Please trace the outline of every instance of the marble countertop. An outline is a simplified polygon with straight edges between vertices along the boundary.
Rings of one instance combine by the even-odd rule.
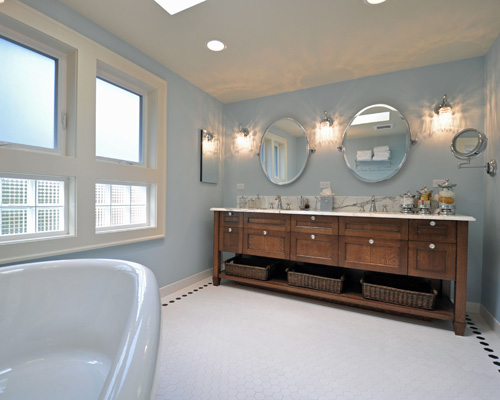
[[[471,222],[476,221],[475,217],[462,215],[451,215],[447,216],[435,214],[426,215],[414,214],[408,214],[389,212],[366,212],[344,211],[333,211],[301,210],[290,210],[268,209],[248,209],[242,208],[212,207],[210,211],[220,211],[225,212],[229,211],[234,212],[243,212],[281,214],[323,215],[332,216],[345,216],[360,217],[383,218],[417,219],[430,220],[441,220],[464,221],[469,221]]]

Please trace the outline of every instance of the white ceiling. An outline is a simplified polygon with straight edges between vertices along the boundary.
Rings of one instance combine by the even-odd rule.
[[[390,0],[378,6],[367,6],[360,0],[208,0],[192,8],[171,16],[152,0],[59,0],[79,12],[223,102],[228,103],[337,82],[366,76],[484,55],[500,32],[500,0]],[[205,48],[206,40],[218,38],[227,43],[227,49],[219,54],[211,52]]]

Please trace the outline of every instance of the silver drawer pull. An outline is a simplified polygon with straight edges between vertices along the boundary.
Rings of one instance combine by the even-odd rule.
[[[370,239],[369,242],[369,244],[374,244],[374,240],[372,239]]]
[[[314,221],[315,221],[315,216],[311,216],[311,220]]]
[[[430,221],[430,226],[435,226],[436,224],[436,222],[434,221]]]
[[[232,228],[228,228],[228,232],[231,233],[232,232]]]
[[[429,248],[431,249],[435,249],[436,245],[435,247],[435,244],[431,244],[433,243],[429,244]]]
[[[232,216],[232,212],[228,212],[228,216]]]
[[[312,241],[313,240],[315,239],[315,235],[313,233],[311,236]]]
[[[267,235],[267,231],[265,229],[263,232],[263,235]]]

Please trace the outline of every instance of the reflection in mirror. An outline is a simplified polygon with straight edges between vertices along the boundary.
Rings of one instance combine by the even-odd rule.
[[[462,159],[468,159],[482,154],[485,149],[487,144],[487,140],[486,136],[479,131],[471,128],[468,128],[463,130],[456,134],[452,141],[451,146],[451,150],[455,157]]]
[[[217,139],[213,134],[205,130],[201,130],[201,152],[200,175],[201,182],[208,183],[218,183],[219,175],[219,151]]]
[[[259,156],[262,168],[268,179],[275,184],[282,185],[290,183],[296,180],[301,174],[305,168],[309,154],[309,143],[304,128],[296,121],[290,118],[284,118],[274,122],[265,132],[262,139]]]
[[[386,180],[392,177],[400,170],[407,158],[411,142],[411,136],[409,126],[403,115],[393,107],[382,104],[375,104],[367,107],[358,112],[352,119],[345,130],[341,149],[343,151],[346,164],[358,179],[367,182],[378,182]]]

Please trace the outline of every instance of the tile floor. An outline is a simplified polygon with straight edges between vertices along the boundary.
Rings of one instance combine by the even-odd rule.
[[[500,399],[500,341],[479,315],[468,315],[468,326],[464,337],[454,336],[450,322],[414,320],[240,286],[226,280],[218,287],[213,287],[208,279],[163,298],[162,346],[156,400],[291,399],[310,400],[383,400],[487,400]]]

